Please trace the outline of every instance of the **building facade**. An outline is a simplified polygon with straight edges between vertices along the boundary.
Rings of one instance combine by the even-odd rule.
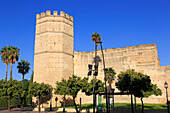
[[[68,77],[74,74],[81,77],[87,77],[88,68],[88,64],[94,64],[94,58],[95,51],[89,52],[83,52],[73,51],[74,41],[74,33],[73,28],[74,26],[73,17],[60,10],[60,16],[55,10],[52,15],[50,10],[36,15],[36,26],[35,41],[34,64],[34,81],[41,83],[42,82],[47,83],[55,87],[55,81],[59,81],[63,78],[68,79]],[[106,50],[104,52],[106,67],[112,67],[118,75],[121,71],[125,71],[128,69],[135,69],[136,72],[141,72],[150,76],[153,83],[158,85],[158,86],[162,91],[162,96],[152,96],[146,99],[144,99],[145,103],[166,103],[164,83],[166,80],[170,85],[170,66],[160,66],[160,61],[158,57],[157,48],[156,44],[142,44],[144,45],[133,46],[122,48],[109,48]],[[98,64],[99,62],[99,70],[97,78],[103,80],[104,80],[104,75],[102,61],[102,55],[101,50],[98,50],[97,53],[99,59]],[[87,96],[80,92],[77,97],[77,101],[81,96],[83,104],[88,103],[92,103],[92,96]],[[130,96],[115,96],[115,102],[119,103],[120,102],[130,102]],[[52,102],[52,106],[61,105],[58,100],[56,104],[55,98],[58,97],[61,101],[60,96],[53,95]],[[47,102],[46,106],[49,106],[49,102]],[[115,92],[118,92],[117,88]]]

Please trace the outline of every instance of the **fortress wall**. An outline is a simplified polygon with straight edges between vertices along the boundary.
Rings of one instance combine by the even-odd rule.
[[[170,66],[161,66],[165,71],[165,72],[168,78],[169,76],[170,78]]]
[[[127,69],[131,69],[135,68],[137,70],[135,71],[146,72],[144,71],[149,72],[151,68],[152,70],[155,69],[156,65],[157,56],[156,51],[156,46],[155,44],[151,44],[149,45],[145,45],[128,47],[124,48],[114,48],[112,49],[110,48],[106,50],[104,50],[105,61],[106,67],[112,67],[118,73],[120,73],[120,71],[126,71]],[[87,76],[88,68],[88,64],[94,64],[94,59],[95,53],[94,51],[90,52],[80,52],[74,51],[74,74],[79,75],[80,75],[83,77]],[[99,63],[99,76],[96,77],[101,78],[99,77],[103,75],[103,62],[101,50],[99,50],[98,49],[97,54],[100,58],[101,61]]]
[[[162,69],[163,67],[165,74],[160,77],[162,77],[164,81],[162,85],[162,87],[164,90],[163,89],[164,93],[164,98],[165,96],[165,91],[166,91],[163,84],[165,83],[165,80],[169,85],[170,83],[170,66],[161,66]],[[168,88],[168,95],[169,93],[168,97],[170,98],[170,89],[169,91],[170,87],[169,89],[170,85]],[[161,79],[160,78],[160,80],[161,80]]]
[[[34,56],[34,62],[37,62],[35,63],[34,64],[34,70],[37,70],[35,71],[34,71],[34,75],[37,75],[33,77],[35,78],[32,80],[35,80],[33,81],[38,80],[36,81],[40,83],[45,82],[47,76],[44,76],[43,79],[39,79],[43,76],[40,75],[46,75],[47,73],[47,65],[46,67],[47,61],[43,59],[47,59],[45,58],[47,57],[41,54],[36,54],[38,55]]]
[[[70,75],[71,77],[73,74],[73,57],[67,54],[63,54],[63,59],[64,59],[62,63],[63,72],[63,76],[61,76],[65,79],[68,79]],[[57,78],[56,80],[58,81]]]
[[[73,23],[73,17],[66,14],[62,11],[60,11],[60,15],[59,16],[57,11],[53,11],[53,15],[52,16],[51,11],[46,11],[36,15],[36,27],[35,40],[34,67],[34,81],[35,81],[39,83],[45,82],[43,83],[50,84],[54,89],[56,86],[56,81],[61,81],[62,78],[66,78],[66,79],[73,74]],[[56,104],[55,99],[56,95],[53,94],[52,101],[52,105],[54,108]],[[60,101],[62,100],[61,96],[57,96],[59,100],[57,102],[58,105],[61,105]],[[49,102],[48,102],[43,106],[45,107],[49,107]],[[34,102],[36,101],[35,99]]]
[[[152,82],[158,85],[158,87],[162,89],[163,95],[161,96],[156,96],[158,97],[153,96],[149,97],[151,98],[145,99],[147,103],[165,103],[166,100],[164,99],[165,95],[163,84],[164,84],[166,78],[164,77],[166,73],[164,68],[161,68],[157,52],[157,48],[155,44],[145,44],[143,45],[133,46],[122,48],[109,48],[106,50],[104,50],[105,61],[106,67],[111,67],[116,70],[117,76],[121,71],[125,71],[128,69],[135,69],[136,72],[141,72],[145,74],[150,75]],[[88,68],[88,64],[94,64],[94,59],[95,53],[94,51],[90,52],[80,52],[74,51],[74,74],[83,77],[87,77]],[[101,50],[98,50],[97,53],[101,60],[99,63],[99,75],[96,77],[104,81],[104,76],[102,58]],[[130,100],[130,96],[116,96],[115,98],[115,102],[129,102]],[[92,96],[87,98],[84,94],[80,93],[77,98],[83,97],[82,101],[86,103],[92,103]],[[114,91],[118,92],[118,88]],[[167,73],[170,72],[167,69]],[[92,76],[89,78],[92,79]],[[115,87],[114,84],[113,87]],[[137,101],[140,102],[140,100]]]
[[[47,38],[47,34],[43,33],[45,34],[38,35],[36,36],[35,41],[35,49],[34,53],[37,54],[35,53],[40,53],[46,51],[46,47],[47,43],[46,44],[47,41],[46,36]]]
[[[62,11],[60,11],[60,16],[56,10],[51,15],[51,11],[46,11],[36,15],[36,25],[35,42],[34,65],[34,81],[40,83],[44,82],[49,84],[55,87],[55,81],[61,81],[62,77],[66,79],[73,74],[83,77],[87,77],[88,69],[88,64],[94,64],[94,59],[95,53],[94,51],[90,52],[81,52],[73,51],[73,47],[74,43],[73,42],[74,38],[73,29],[73,17],[66,14]],[[170,85],[170,66],[160,66],[160,61],[158,55],[157,48],[155,44],[142,44],[144,45],[133,46],[122,48],[108,48],[107,50],[103,50],[104,52],[106,68],[110,67],[116,70],[117,76],[121,71],[125,71],[128,69],[135,69],[135,71],[144,73],[145,74],[150,75],[153,83],[158,85],[158,87],[162,89],[163,95],[158,97],[152,96],[147,99],[144,99],[144,102],[149,103],[165,103],[166,99],[165,98],[165,93],[164,82],[167,81]],[[97,50],[98,60],[99,66],[99,70],[97,78],[104,81],[103,62],[101,50]],[[76,98],[78,103],[81,96],[83,104],[88,103],[93,103],[92,96],[87,96],[80,92]],[[52,107],[56,106],[56,104],[61,105],[60,102],[62,98],[61,96],[53,94],[52,101]],[[130,102],[130,96],[115,96],[115,102]],[[44,107],[49,107],[49,100]],[[56,103],[55,99],[57,96],[59,100]],[[114,82],[112,87],[115,88]],[[170,95],[170,90],[168,90],[168,91]],[[137,102],[140,102],[139,98]],[[115,91],[118,92],[117,88]],[[34,98],[34,103],[36,100]],[[92,76],[89,77],[92,79]]]

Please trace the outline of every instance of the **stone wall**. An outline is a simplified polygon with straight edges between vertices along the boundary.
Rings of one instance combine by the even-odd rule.
[[[133,46],[122,48],[109,48],[106,50],[104,50],[104,52],[106,67],[111,67],[116,71],[117,75],[122,71],[126,71],[128,69],[135,69],[136,72],[141,72],[150,76],[152,81],[152,83],[157,84],[159,88],[161,88],[163,93],[162,96],[157,96],[155,99],[155,96],[152,96],[147,99],[143,100],[147,103],[166,103],[165,94],[164,82],[167,81],[170,85],[170,66],[160,66],[160,62],[158,57],[157,48],[156,44],[142,44],[144,45]],[[95,53],[94,51],[90,52],[80,52],[74,51],[74,74],[83,77],[87,77],[88,68],[88,64],[93,64],[94,66],[94,59]],[[97,54],[99,57],[99,75],[96,77],[104,81],[103,62],[101,50],[97,50]],[[115,102],[130,102],[130,96],[115,96]],[[80,93],[77,98],[82,98],[83,103],[92,103],[92,96],[88,97],[87,98],[84,94]],[[117,88],[115,91],[118,92]],[[115,88],[114,84],[113,87]],[[138,101],[139,103],[139,98]]]
[[[51,11],[46,11],[46,13],[44,12],[41,13],[36,15],[36,26],[35,43],[34,64],[34,81],[35,81],[39,83],[45,82],[43,83],[50,84],[54,89],[56,86],[56,81],[61,81],[62,78],[66,78],[66,79],[71,75],[73,74],[73,23],[73,17],[66,14],[62,10],[58,16],[57,11],[54,11],[52,16]],[[55,99],[56,95],[53,94],[52,102],[53,108],[56,104]],[[44,106],[48,106],[49,108],[49,100],[46,105],[44,103]],[[58,103],[59,104],[62,98],[59,98]],[[62,96],[57,96],[60,97]]]

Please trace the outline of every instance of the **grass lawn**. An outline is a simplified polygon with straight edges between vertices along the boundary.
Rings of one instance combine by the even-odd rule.
[[[165,104],[152,104],[144,103],[144,109],[147,110],[162,110],[167,109],[167,105]],[[131,104],[129,103],[116,103],[114,104],[115,108],[131,108]],[[85,104],[81,106],[82,108],[83,109],[89,108],[93,108],[93,104]],[[142,106],[141,104],[137,104],[136,108],[137,106],[137,109],[141,110]],[[76,108],[73,106],[66,106],[66,108]],[[102,106],[106,106],[106,104],[104,103],[102,103]],[[78,105],[77,107],[79,108],[80,106]],[[61,108],[63,107],[58,107]]]

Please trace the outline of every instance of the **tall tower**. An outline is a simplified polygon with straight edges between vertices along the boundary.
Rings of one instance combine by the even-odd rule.
[[[62,77],[66,79],[73,74],[73,42],[74,38],[73,33],[73,17],[68,14],[65,14],[65,12],[61,11],[59,16],[57,11],[54,11],[52,16],[50,9],[47,11],[36,15],[36,23],[35,42],[34,63],[34,81],[41,83],[43,82],[52,85],[53,89],[56,85],[56,81],[61,81]],[[53,96],[52,101],[54,107],[55,96]]]

